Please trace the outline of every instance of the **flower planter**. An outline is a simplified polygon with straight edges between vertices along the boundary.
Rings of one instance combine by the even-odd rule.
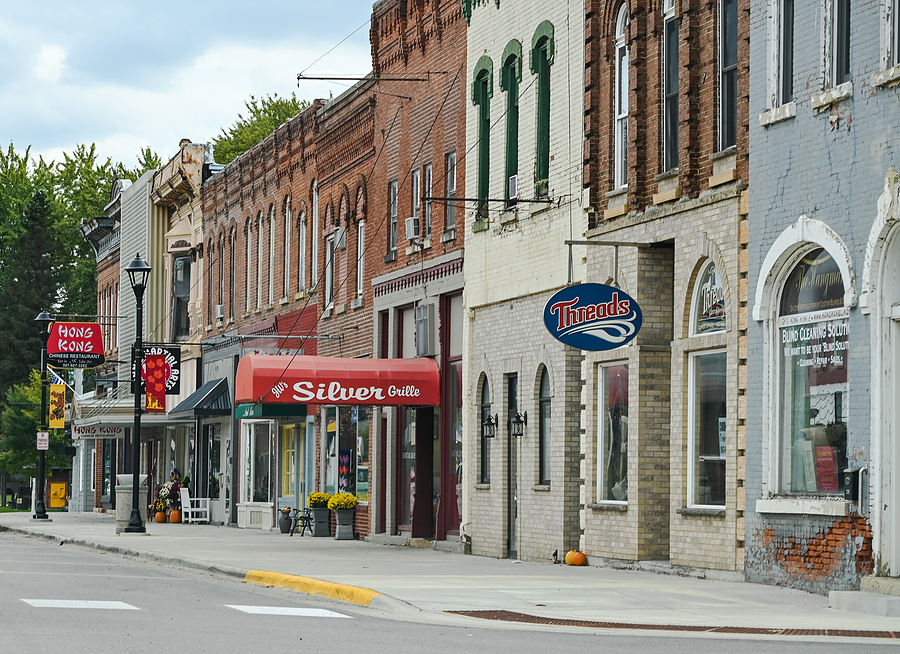
[[[279,511],[279,518],[278,523],[279,529],[281,534],[286,534],[290,532],[291,522],[290,511]]]
[[[336,528],[335,539],[340,540],[354,540],[355,509],[339,509],[335,511],[336,515]]]
[[[314,507],[311,510],[313,515],[312,536],[330,536],[330,509],[323,507]]]

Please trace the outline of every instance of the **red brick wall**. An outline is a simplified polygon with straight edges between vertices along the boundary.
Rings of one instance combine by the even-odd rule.
[[[711,155],[718,152],[719,107],[718,2],[676,1],[676,14],[679,18],[679,160],[678,179],[682,196],[694,197],[709,188],[708,180],[712,173]],[[629,146],[628,203],[630,210],[642,210],[652,205],[652,197],[659,187],[656,176],[664,172],[663,154],[662,57],[664,19],[660,3],[630,2],[631,13],[627,36],[629,51]],[[590,189],[591,203],[600,216],[607,206],[606,193],[613,190],[615,47],[615,31],[617,12],[622,3],[604,0],[588,0],[586,4],[585,127],[584,185]],[[738,81],[737,178],[748,184],[749,41],[749,0],[738,0]]]

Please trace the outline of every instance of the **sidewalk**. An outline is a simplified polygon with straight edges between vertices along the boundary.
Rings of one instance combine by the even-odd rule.
[[[431,612],[492,612],[477,616],[503,620],[573,625],[571,621],[616,623],[590,626],[687,629],[695,632],[700,626],[747,634],[755,630],[827,631],[880,632],[875,638],[900,638],[900,619],[831,609],[828,598],[799,591],[741,582],[711,580],[589,566],[581,567],[501,560],[422,549],[267,532],[203,525],[147,523],[147,535],[115,534],[115,517],[107,513],[50,513],[52,522],[35,521],[26,513],[4,513],[0,515],[0,534],[15,533],[52,539],[175,566],[186,567],[244,579],[249,571],[264,571],[254,579],[259,583],[289,586],[293,575],[312,579],[294,580],[294,587],[366,605],[374,594],[373,607]]]

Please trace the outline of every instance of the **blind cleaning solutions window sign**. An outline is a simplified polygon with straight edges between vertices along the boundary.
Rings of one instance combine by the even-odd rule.
[[[592,283],[585,283],[564,288],[550,298],[544,307],[544,323],[552,335],[563,343],[583,350],[596,351],[610,350],[625,345],[635,338],[642,325],[642,313],[637,301],[624,292],[612,286]]]

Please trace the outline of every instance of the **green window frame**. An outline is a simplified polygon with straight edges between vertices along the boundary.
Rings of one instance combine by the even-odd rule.
[[[482,56],[477,63],[473,72],[472,99],[473,104],[479,108],[478,117],[477,194],[479,200],[477,210],[477,220],[485,220],[487,216],[487,200],[489,196],[490,132],[490,100],[493,94],[493,62],[488,56]]]
[[[545,197],[549,195],[550,130],[550,68],[553,62],[554,50],[554,29],[551,23],[545,21],[539,25],[533,36],[530,60],[531,72],[538,76],[537,85],[537,125],[535,173],[536,185],[535,193],[536,197]]]
[[[512,196],[510,180],[514,176],[518,177],[518,144],[519,122],[519,87],[521,80],[521,44],[513,39],[505,48],[502,60],[503,64],[500,81],[501,88],[507,93],[506,108],[506,125],[505,190],[506,207],[510,208],[516,205],[516,196]]]

